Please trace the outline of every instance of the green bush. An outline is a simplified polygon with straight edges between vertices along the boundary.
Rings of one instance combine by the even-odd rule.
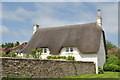
[[[47,59],[62,59],[71,60],[75,60],[75,57],[73,56],[67,56],[69,57],[63,56],[47,56]]]
[[[114,71],[119,72],[120,72],[120,61],[119,57],[112,55],[108,54],[110,55],[107,55],[107,59],[105,64],[104,65],[104,70],[107,71],[111,71],[116,72]]]
[[[69,56],[65,59],[68,60],[75,60],[75,57],[73,56]]]
[[[25,54],[25,57],[28,58],[29,58],[30,54]]]
[[[66,56],[61,56],[60,55],[61,59],[66,59]]]
[[[52,56],[48,56],[45,58],[50,59],[51,59]]]
[[[113,64],[105,64],[104,66],[104,70],[107,71],[120,72],[120,66]]]
[[[66,59],[66,57],[64,56],[47,56],[47,59]]]
[[[104,71],[99,65],[98,70],[98,74],[104,74]]]
[[[3,51],[1,52],[0,53],[0,57],[2,57],[7,53]]]
[[[11,57],[16,57],[17,55],[16,56],[15,52],[10,52],[8,55]]]

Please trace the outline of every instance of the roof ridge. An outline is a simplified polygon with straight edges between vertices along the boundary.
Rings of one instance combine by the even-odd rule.
[[[81,25],[79,26],[83,25],[92,24],[98,23],[96,22],[92,22],[90,23],[78,24],[71,24],[59,26],[53,27],[41,28],[37,28],[40,29],[47,29],[56,28],[67,27]]]

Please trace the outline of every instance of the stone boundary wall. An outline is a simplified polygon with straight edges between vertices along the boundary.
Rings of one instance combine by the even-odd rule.
[[[97,72],[95,70],[95,64],[92,62],[86,62],[74,61],[70,61],[54,60],[49,60],[33,59],[26,59],[12,58],[0,58],[1,59],[2,59],[2,77],[6,77],[10,75],[19,76],[17,77],[22,76],[29,76],[33,78],[58,78],[68,76],[72,76],[82,74],[86,74],[93,73]]]

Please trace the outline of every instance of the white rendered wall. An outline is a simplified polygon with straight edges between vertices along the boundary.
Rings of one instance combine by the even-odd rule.
[[[104,64],[106,61],[106,56],[105,49],[104,45],[103,34],[101,34],[101,39],[99,51],[97,55],[98,57],[98,67],[99,65],[102,69]]]
[[[22,53],[18,53],[18,55],[17,56],[21,58],[25,57],[24,56],[24,54]]]
[[[50,51],[47,47],[46,50],[47,48],[47,53],[44,53],[42,52],[40,57],[43,59],[46,59],[46,57],[51,55],[50,52]]]
[[[79,51],[76,47],[73,47],[73,52],[66,52],[66,48],[63,48],[60,53],[60,56],[74,56],[77,62],[78,61],[84,61],[87,62],[85,61],[90,62],[94,62],[96,65],[96,74],[98,74],[98,66],[97,53],[92,53],[84,54]]]

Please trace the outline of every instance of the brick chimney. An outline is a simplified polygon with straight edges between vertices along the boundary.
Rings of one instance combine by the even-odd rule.
[[[101,28],[102,26],[102,21],[100,9],[98,11],[97,22],[97,23]]]
[[[37,30],[39,27],[40,26],[36,24],[34,25],[33,26],[33,31],[34,29],[33,34],[37,31]]]

